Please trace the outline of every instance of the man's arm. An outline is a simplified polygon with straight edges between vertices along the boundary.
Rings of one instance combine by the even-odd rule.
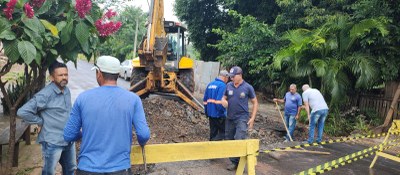
[[[141,146],[144,146],[149,139],[150,137],[150,130],[149,128],[146,120],[144,111],[141,100],[140,99],[137,95],[136,97],[135,110],[133,121],[133,123],[137,137],[138,141]]]
[[[283,99],[274,98],[273,100],[274,102],[283,103],[286,101]]]
[[[75,102],[75,103],[71,111],[70,116],[64,128],[64,132],[63,137],[64,135],[64,140],[68,142],[75,141],[79,140],[82,136],[82,134],[80,130],[82,125],[81,112],[80,113],[79,101],[79,97]]]
[[[251,100],[252,105],[253,103],[252,113],[251,111],[251,116],[247,124],[249,125],[249,129],[252,129],[253,127],[256,116],[256,115],[258,108],[258,101],[256,97],[252,99]]]
[[[298,101],[297,106],[298,106],[297,113],[295,119],[296,117],[296,120],[299,118],[302,107],[302,99],[299,95],[298,97]]]
[[[298,117],[299,118],[302,107],[300,106],[298,106],[297,113],[295,117],[297,121]]]
[[[17,116],[25,121],[30,124],[37,124],[40,126],[44,125],[43,124],[43,118],[38,115],[38,112],[43,109],[46,105],[47,99],[44,94],[37,94],[25,104],[20,108],[19,108],[17,112]]]
[[[308,119],[310,122],[310,112],[309,103],[308,102],[304,102],[304,107],[307,113]]]
[[[220,86],[218,89],[216,100],[218,101],[214,102],[219,105],[217,106],[218,110],[225,110],[222,108],[226,108],[228,106],[228,102],[227,101],[224,97],[225,92],[226,90],[226,86]]]

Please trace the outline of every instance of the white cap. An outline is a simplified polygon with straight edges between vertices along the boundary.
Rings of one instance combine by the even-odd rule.
[[[110,56],[100,56],[96,61],[95,65],[92,69],[92,70],[96,69],[102,72],[107,73],[114,74],[118,74],[120,70],[120,62],[117,58]]]

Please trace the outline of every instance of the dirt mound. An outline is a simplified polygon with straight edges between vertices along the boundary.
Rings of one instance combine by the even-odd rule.
[[[176,143],[182,142],[186,142],[207,141],[209,136],[208,120],[205,115],[200,112],[195,110],[185,103],[172,99],[168,99],[164,97],[156,96],[148,98],[142,100],[146,116],[147,121],[150,128],[151,134],[151,138],[148,143],[149,144]],[[135,138],[135,142],[137,142]]]
[[[260,143],[261,145],[265,145],[282,142],[284,141],[284,138],[283,138],[286,134],[286,130],[282,122],[278,120],[274,120],[277,118],[275,117],[269,116],[263,113],[264,114],[257,114],[255,121],[254,128],[253,130],[249,131],[249,137],[255,139],[260,139]],[[303,125],[298,123],[294,132],[294,140],[301,141],[306,139],[307,137],[306,126]]]

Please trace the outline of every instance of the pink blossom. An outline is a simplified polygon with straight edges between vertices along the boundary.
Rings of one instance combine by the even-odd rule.
[[[105,37],[110,35],[118,31],[122,25],[123,24],[119,21],[115,22],[111,21],[109,21],[109,19],[117,15],[117,13],[112,11],[111,9],[107,11],[100,19],[96,20],[95,25],[98,31],[100,36]]]
[[[6,5],[7,7],[3,9],[3,13],[4,13],[8,20],[12,20],[12,13],[14,12],[14,8],[17,2],[17,0],[10,0]]]
[[[84,18],[86,14],[88,14],[91,9],[92,5],[91,0],[76,0],[76,3],[75,8],[78,13],[78,15],[80,18]]]
[[[111,18],[117,15],[117,13],[112,11],[110,8],[105,14],[103,17],[104,18],[105,17],[110,19]]]
[[[28,18],[32,18],[34,16],[34,12],[33,8],[28,4],[30,3],[26,3],[24,6],[24,11]]]
[[[18,0],[11,0],[5,5],[10,8],[14,8]]]
[[[46,0],[31,0],[30,4],[34,7],[36,8],[40,8],[43,4],[45,1]]]
[[[14,10],[12,7],[11,9],[7,7],[8,8],[4,8],[3,11],[4,15],[6,16],[8,20],[12,20],[12,14],[14,11]]]
[[[119,30],[122,25],[123,24],[119,21],[115,22],[111,21],[106,22],[101,19],[98,19],[95,23],[95,25],[98,31],[100,36],[105,37],[110,35],[114,33]]]

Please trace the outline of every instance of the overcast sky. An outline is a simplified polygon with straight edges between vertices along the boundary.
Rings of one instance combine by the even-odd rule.
[[[164,0],[164,16],[165,20],[176,21],[178,21],[178,18],[174,15],[173,10],[173,5],[175,2],[175,0]],[[130,2],[129,4],[139,7],[145,12],[147,12],[149,11],[149,7],[148,3],[152,2],[150,1],[152,0],[132,0],[128,1]]]

